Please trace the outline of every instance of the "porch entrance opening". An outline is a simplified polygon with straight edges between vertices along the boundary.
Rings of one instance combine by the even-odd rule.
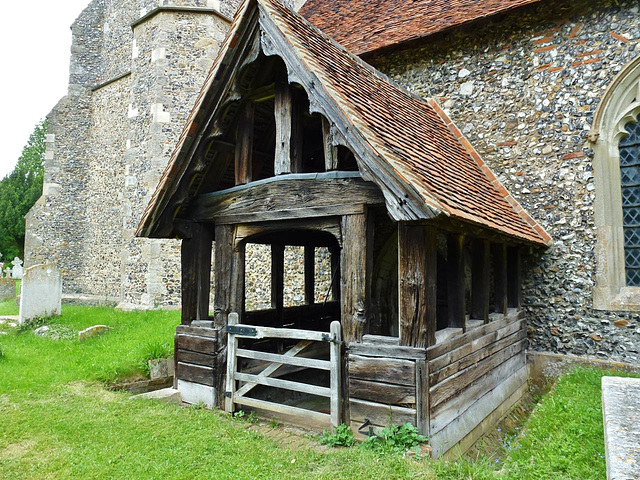
[[[340,247],[334,236],[325,231],[293,230],[266,232],[251,236],[243,243],[245,262],[244,301],[243,311],[230,318],[228,329],[228,369],[225,407],[230,411],[256,409],[263,415],[303,420],[326,426],[338,420],[338,407],[331,404],[337,401],[339,386],[341,341],[340,328]],[[270,256],[270,265],[265,266],[271,271],[265,271],[264,255]]]

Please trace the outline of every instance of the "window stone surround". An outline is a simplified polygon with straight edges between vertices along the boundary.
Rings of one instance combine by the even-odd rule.
[[[593,128],[589,136],[594,151],[595,203],[595,224],[597,233],[596,254],[596,285],[593,290],[593,307],[600,310],[640,312],[640,287],[626,287],[624,252],[624,241],[619,154],[619,142],[626,133],[625,126],[630,122],[636,121],[640,112],[640,56],[621,70],[605,93],[594,118]]]

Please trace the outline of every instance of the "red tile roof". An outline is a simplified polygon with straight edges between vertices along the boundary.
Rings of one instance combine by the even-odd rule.
[[[300,10],[301,14],[315,25],[354,53],[359,55],[424,37],[469,22],[514,8],[540,1],[540,0],[361,0],[308,0]]]
[[[389,168],[389,173],[411,188],[425,204],[448,216],[484,226],[521,240],[542,245],[550,244],[551,239],[509,194],[482,161],[479,156],[435,101],[422,99],[392,84],[385,76],[344,49],[300,16],[283,6],[276,0],[257,0],[258,5],[280,32],[284,40],[293,50],[301,65],[314,74],[318,81],[315,91],[334,102],[354,131],[361,136],[376,157],[381,158]],[[180,160],[181,152],[190,149],[184,142],[192,135],[193,123],[205,97],[218,75],[210,75],[179,143],[140,225],[138,234],[149,234],[155,212],[167,199],[186,167]],[[225,64],[222,60],[237,41],[237,18],[232,32],[216,64]]]
[[[319,79],[323,87],[338,104],[351,122],[365,137],[369,143],[396,171],[398,175],[418,190],[425,202],[452,216],[495,229],[507,234],[537,243],[547,244],[551,239],[542,229],[536,230],[536,224],[515,201],[485,165],[479,156],[434,100],[426,101],[392,84],[384,75],[346,51],[310,24],[274,0],[259,0],[300,58]]]

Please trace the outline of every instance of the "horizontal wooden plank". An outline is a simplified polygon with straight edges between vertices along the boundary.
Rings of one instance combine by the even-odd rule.
[[[456,336],[445,343],[435,345],[427,349],[426,354],[428,360],[432,360],[453,350],[480,337],[504,327],[511,323],[519,320],[519,312],[515,311],[508,315],[492,321],[482,327],[476,328],[473,329],[464,334]]]
[[[399,346],[399,337],[384,336],[380,335],[365,334],[362,339],[362,343],[366,344],[381,345],[395,346]]]
[[[297,382],[264,376],[265,375],[252,375],[244,373],[236,373],[233,375],[236,380],[248,383],[255,384],[290,390],[317,396],[330,397],[330,390],[329,388]]]
[[[298,421],[311,420],[315,422],[330,424],[331,418],[329,414],[322,413],[272,402],[241,396],[234,396],[234,403],[250,407],[262,409],[274,412],[280,414],[288,415],[295,418]]]
[[[465,389],[459,392],[448,400],[431,409],[430,416],[430,429],[432,436],[454,420],[465,411],[479,398],[494,388],[506,378],[526,365],[525,356],[525,352],[523,351],[504,362],[470,385]]]
[[[238,338],[248,338],[253,339],[274,338],[285,339],[304,340],[328,342],[330,339],[330,334],[327,332],[318,332],[306,330],[283,328],[264,327],[251,325],[239,324],[234,326],[235,329],[246,329],[252,333],[242,334],[233,334]]]
[[[233,223],[240,223],[254,218],[259,221],[282,219],[282,214],[288,214],[289,218],[308,217],[313,210],[324,211],[322,216],[336,215],[335,210],[342,208],[350,208],[364,204],[384,204],[384,197],[379,188],[372,182],[366,182],[358,176],[350,175],[351,178],[335,178],[338,174],[331,173],[327,174],[308,174],[282,175],[236,187],[223,191],[201,195],[196,199],[191,217],[197,221],[208,221],[215,220],[218,224],[222,218],[233,218]],[[301,215],[294,215],[295,211],[306,211]]]
[[[462,439],[496,409],[525,383],[527,378],[527,367],[523,367],[493,389],[478,399],[461,415],[439,432],[431,436],[430,443],[433,449],[433,454],[436,458],[449,449]]]
[[[214,367],[216,358],[214,355],[210,355],[184,350],[178,350],[177,354],[177,358],[178,362],[180,362],[198,365],[210,367]]]
[[[287,356],[243,349],[238,349],[236,354],[238,357],[247,358],[282,364],[291,365],[324,370],[331,370],[331,365],[329,361],[321,360],[310,358]]]
[[[525,349],[526,340],[521,340],[468,368],[459,372],[440,383],[430,388],[430,404],[432,408],[456,394],[500,364]]]
[[[488,333],[430,361],[429,362],[430,372],[433,373],[485,347],[490,344],[510,335],[525,327],[524,321],[520,320],[511,323],[502,328]]]
[[[350,398],[350,415],[352,421],[363,423],[367,418],[373,425],[384,426],[389,426],[389,424],[397,424],[412,423],[414,426],[416,422],[416,410],[411,408],[395,406]]]
[[[338,204],[331,206],[322,206],[299,208],[290,208],[286,210],[262,211],[255,213],[236,214],[232,215],[226,215],[215,217],[215,223],[218,225],[228,225],[242,223],[250,223],[270,221],[281,221],[286,220],[301,219],[360,214],[364,213],[365,209],[365,205],[359,204]]]
[[[436,385],[452,375],[488,357],[513,344],[526,338],[526,331],[523,329],[517,329],[514,333],[472,353],[430,375],[429,382],[430,386]]]
[[[393,384],[406,385],[415,386],[415,361],[390,358],[385,358],[367,357],[349,354],[348,359],[348,369],[350,377],[365,380],[369,380]]]
[[[187,350],[200,353],[212,355],[216,353],[217,344],[217,340],[213,338],[209,338],[186,335],[177,335],[177,345],[178,349]]]
[[[365,343],[352,342],[348,344],[348,350],[350,354],[374,357],[406,359],[409,360],[424,359],[426,356],[426,349],[403,346]]]
[[[178,368],[177,375],[179,380],[182,380],[209,386],[214,386],[214,370],[211,368],[198,365],[195,365],[178,362]]]
[[[465,453],[486,433],[494,429],[499,421],[505,417],[516,403],[521,399],[528,389],[528,384],[525,382],[509,397],[499,405],[500,406],[487,416],[461,440],[451,447],[441,458],[445,460],[455,460]]]
[[[202,328],[184,325],[178,325],[176,328],[176,333],[184,335],[204,337],[216,339],[218,338],[218,330],[213,329],[209,328]]]
[[[349,394],[351,398],[373,401],[393,405],[416,404],[416,390],[414,386],[391,384],[362,380],[350,377],[349,382]]]

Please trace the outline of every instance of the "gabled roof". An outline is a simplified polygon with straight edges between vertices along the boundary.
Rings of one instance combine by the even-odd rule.
[[[422,99],[396,86],[382,74],[350,53],[297,14],[274,0],[247,0],[240,10],[229,35],[206,83],[166,170],[139,227],[138,235],[152,235],[154,221],[162,212],[187,167],[195,133],[202,135],[203,127],[197,125],[196,119],[201,122],[207,115],[203,106],[213,103],[217,90],[220,95],[225,75],[224,65],[229,63],[241,38],[240,32],[248,31],[247,20],[255,17],[255,5],[259,7],[262,47],[267,55],[278,54],[286,62],[290,78],[304,87],[315,111],[323,113],[338,130],[358,157],[360,167],[367,178],[378,184],[385,194],[388,205],[393,202],[397,209],[390,208],[390,213],[398,220],[428,219],[440,215],[459,219],[494,230],[526,242],[543,245],[549,244],[551,239],[517,203],[484,164],[479,156],[435,101]]]
[[[307,0],[300,10],[301,14],[319,28],[355,54],[360,55],[428,36],[441,31],[515,8],[540,1],[541,0],[411,0],[407,1],[391,0]]]

